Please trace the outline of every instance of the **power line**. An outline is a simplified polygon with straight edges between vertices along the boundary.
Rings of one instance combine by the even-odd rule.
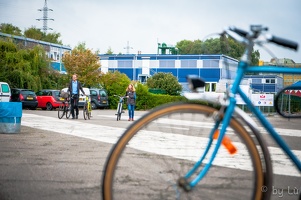
[[[35,20],[41,21],[39,20],[43,20],[43,30],[45,34],[47,31],[48,30],[53,30],[53,29],[47,26],[48,19],[49,20],[55,21],[53,20],[55,19],[49,18],[48,17],[48,11],[53,11],[53,10],[47,7],[47,0],[45,0],[44,7],[42,9],[38,9],[38,11],[43,11],[43,18],[37,19]]]

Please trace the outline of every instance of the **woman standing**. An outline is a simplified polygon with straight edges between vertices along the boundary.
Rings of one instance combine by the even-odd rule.
[[[133,84],[129,84],[129,85],[126,90],[126,95],[125,95],[127,99],[127,105],[128,109],[129,117],[128,121],[134,121],[134,111],[136,103],[136,97],[135,86],[134,88]]]

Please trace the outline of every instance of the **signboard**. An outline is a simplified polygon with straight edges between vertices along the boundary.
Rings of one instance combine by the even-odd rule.
[[[252,94],[251,97],[252,102],[254,106],[274,106],[274,95],[272,94]]]

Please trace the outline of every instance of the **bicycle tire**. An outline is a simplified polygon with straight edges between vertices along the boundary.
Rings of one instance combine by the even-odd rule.
[[[63,115],[64,117],[65,111],[64,109],[65,105],[64,103],[60,103],[58,110],[58,118],[61,119],[62,119]]]
[[[83,115],[85,120],[87,120],[88,116],[87,115],[88,113],[87,106],[88,105],[84,104],[83,111]]]
[[[122,104],[120,103],[118,103],[117,112],[116,116],[117,114],[117,120],[118,122],[121,118],[121,110]]]
[[[71,114],[71,105],[69,102],[67,106],[65,106],[66,119],[69,119]]]
[[[123,109],[123,104],[121,102],[119,110],[119,120],[121,120],[122,113]]]
[[[87,108],[88,106],[87,113],[88,119],[90,120],[92,112],[92,110],[91,103],[88,103],[88,104]]]
[[[213,199],[261,199],[264,180],[261,159],[255,144],[251,137],[241,123],[235,119],[231,118],[228,134],[235,133],[230,135],[238,146],[238,151],[233,160],[221,145],[219,152],[215,160],[208,173],[192,190],[187,192],[178,186],[177,181],[181,177],[192,167],[195,161],[189,161],[195,158],[200,159],[201,154],[194,155],[199,151],[202,150],[203,140],[209,137],[209,128],[213,128],[213,123],[208,122],[208,120],[213,120],[212,116],[217,109],[211,107],[198,104],[186,103],[175,103],[162,106],[148,113],[128,127],[124,133],[118,140],[111,150],[104,167],[104,171],[102,179],[102,189],[101,194],[104,200],[119,199]],[[221,165],[230,158],[230,164],[238,165],[241,169]],[[206,128],[208,134],[203,137]],[[248,166],[252,169],[243,169]],[[245,165],[248,160],[252,162]],[[183,154],[190,151],[189,155]]]
[[[268,147],[263,137],[255,126],[249,123],[246,119],[241,116],[235,119],[239,119],[250,128],[249,133],[253,139],[256,145],[258,150],[261,157],[261,161],[263,166],[264,182],[264,188],[271,188],[273,187],[273,172],[272,161]],[[263,199],[270,199],[272,194],[272,189],[267,189],[263,194],[262,200]]]

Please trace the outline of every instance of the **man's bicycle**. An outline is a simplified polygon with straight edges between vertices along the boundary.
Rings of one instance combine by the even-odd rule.
[[[85,103],[83,109],[83,115],[85,120],[88,119],[90,119],[92,115],[92,109],[90,97],[86,95],[85,99]]]
[[[124,114],[123,105],[125,96],[114,95],[114,96],[119,98],[118,104],[117,107],[116,114],[115,114],[117,117],[117,121],[121,120],[121,116],[123,112]]]
[[[300,177],[301,165],[300,158],[293,152],[260,110],[253,105],[251,101],[239,86],[246,73],[268,73],[301,74],[301,69],[282,66],[249,66],[251,59],[251,54],[254,44],[261,45],[270,42],[296,50],[298,46],[295,42],[266,34],[268,28],[261,26],[251,26],[250,32],[233,27],[226,29],[222,34],[246,45],[245,51],[238,65],[235,79],[222,98],[211,98],[211,93],[197,93],[199,87],[204,87],[205,82],[196,76],[189,76],[188,81],[193,92],[185,94],[188,100],[194,100],[193,103],[185,102],[163,105],[149,112],[127,128],[112,149],[106,160],[102,181],[102,196],[104,200],[119,199],[243,199],[270,199],[273,185],[273,169],[269,150],[263,137],[260,133],[254,120],[237,106],[235,95],[239,94],[250,110],[266,130],[295,165],[288,172]]]
[[[60,94],[61,99],[62,97],[62,102],[60,104],[58,111],[58,118],[61,119],[62,119],[64,115],[65,115],[67,119],[69,119],[71,112],[71,106],[69,94],[67,92],[63,92],[63,90]]]

